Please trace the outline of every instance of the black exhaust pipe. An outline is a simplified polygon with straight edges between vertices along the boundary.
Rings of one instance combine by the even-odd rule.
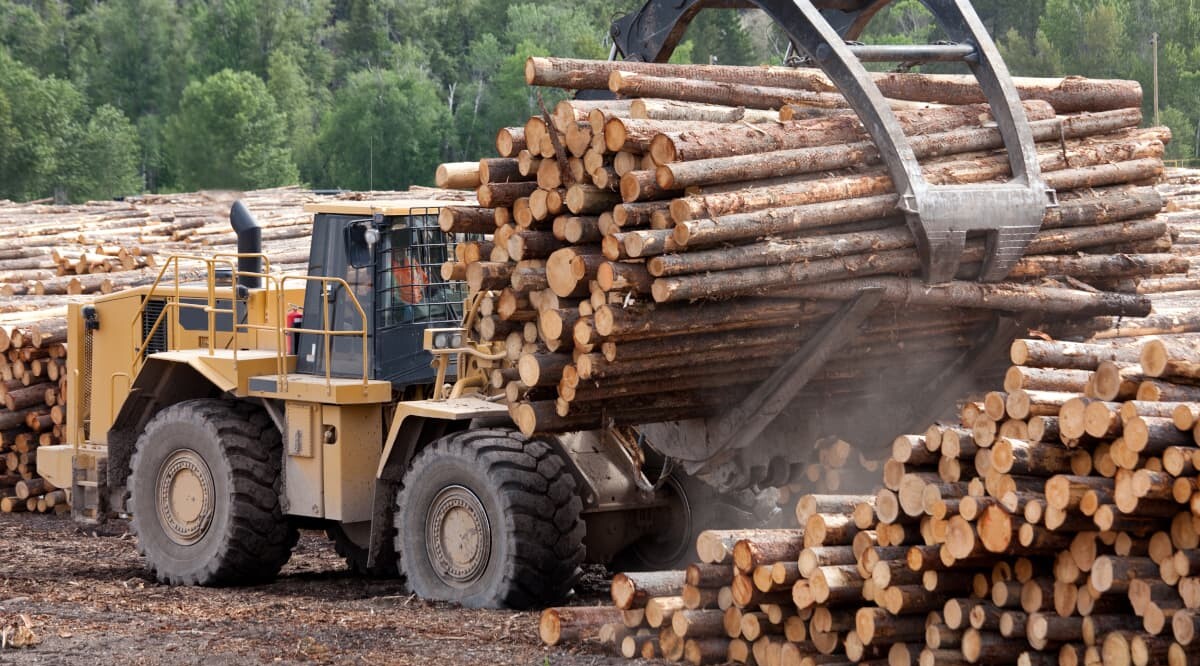
[[[262,254],[262,235],[261,228],[246,207],[240,200],[233,204],[230,215],[231,224],[237,236],[237,250],[239,254]],[[262,279],[247,273],[262,273],[263,268],[261,257],[240,257],[238,261],[239,285],[249,289],[262,287]]]

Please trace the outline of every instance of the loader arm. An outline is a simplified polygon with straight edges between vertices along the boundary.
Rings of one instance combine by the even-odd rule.
[[[731,9],[760,8],[764,3],[747,0],[688,0],[669,2],[658,0],[648,0],[642,8],[614,21],[609,34],[618,53],[627,61],[656,62],[667,62],[680,42],[692,20],[704,9]],[[849,41],[856,40],[871,18],[893,0],[825,0],[814,3],[842,38]]]

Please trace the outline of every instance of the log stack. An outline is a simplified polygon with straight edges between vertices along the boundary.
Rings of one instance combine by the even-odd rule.
[[[493,386],[506,391],[513,420],[526,433],[588,429],[604,423],[636,424],[710,415],[780,364],[843,305],[867,287],[883,291],[883,304],[796,399],[791,411],[806,414],[804,437],[877,438],[828,404],[909,404],[904,396],[984,339],[1000,314],[1022,313],[1027,322],[1087,327],[1094,317],[1147,316],[1150,300],[1137,291],[1138,280],[1188,274],[1189,261],[1170,255],[1171,237],[1160,194],[1150,185],[1161,173],[1165,129],[1140,129],[1140,90],[1134,81],[1019,80],[1045,176],[1063,204],[1047,213],[1042,230],[1004,284],[973,283],[983,254],[983,243],[969,243],[959,281],[927,288],[919,278],[920,262],[878,153],[840,95],[812,70],[661,65],[531,58],[526,67],[529,84],[575,89],[606,88],[621,96],[615,101],[569,101],[497,135],[498,157],[478,163],[478,207],[444,211],[443,230],[491,234],[443,268],[444,276],[464,276],[486,305],[476,330],[484,340],[503,341],[514,369],[495,372]],[[905,74],[879,77],[932,183],[1002,181],[1010,172],[982,98],[960,77]]]
[[[236,253],[236,240],[228,221],[230,204],[237,198],[245,202],[263,228],[263,239],[273,266],[290,271],[305,271],[307,265],[312,216],[302,210],[305,204],[328,200],[423,198],[459,202],[468,197],[459,192],[420,188],[407,192],[380,192],[320,194],[296,186],[242,193],[212,192],[138,196],[119,201],[95,201],[77,205],[55,205],[47,201],[24,203],[0,202],[0,220],[5,223],[0,232],[0,296],[54,296],[103,293],[151,282],[157,274],[158,257],[173,254],[195,254]],[[10,312],[20,301],[0,306],[0,312]]]
[[[9,513],[19,511],[63,513],[69,509],[65,493],[37,475],[37,451],[39,447],[58,444],[62,441],[66,418],[65,398],[67,378],[65,370],[66,346],[66,325],[63,319],[48,319],[10,328],[0,328],[0,512]]]
[[[1200,337],[1186,334],[1080,343],[1029,339],[1015,342],[1002,390],[970,396],[962,405],[957,422],[936,424],[921,434],[897,437],[882,470],[882,486],[858,495],[808,495],[796,502],[796,523],[788,529],[705,532],[696,543],[700,562],[684,571],[617,575],[611,594],[623,624],[593,635],[635,643],[625,656],[662,657],[694,663],[754,663],[1021,664],[1186,665],[1200,658]],[[650,621],[667,613],[669,622]]]

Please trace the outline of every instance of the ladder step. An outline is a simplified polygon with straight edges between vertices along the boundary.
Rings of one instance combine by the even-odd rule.
[[[976,52],[975,47],[969,44],[953,44],[951,45],[849,45],[849,49],[860,61],[867,62],[953,62],[966,60],[974,56]]]

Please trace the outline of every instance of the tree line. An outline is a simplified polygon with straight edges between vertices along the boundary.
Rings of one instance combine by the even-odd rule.
[[[640,0],[505,1],[461,0],[0,0],[0,198],[82,200],[157,191],[264,187],[300,183],[319,188],[390,189],[430,183],[437,162],[490,155],[495,128],[519,123],[539,108],[538,92],[523,86],[523,61],[533,55],[603,58],[608,56],[607,30],[613,19],[641,5]],[[1162,121],[1175,131],[1172,158],[1194,157],[1200,100],[1200,20],[1187,0],[977,0],[976,7],[996,37],[1014,74],[1135,78],[1147,91],[1147,119],[1151,119],[1151,34],[1158,33]],[[707,10],[692,24],[672,61],[732,64],[783,63],[789,42],[760,11]],[[920,0],[898,0],[872,22],[868,40],[883,43],[934,42],[942,37]],[[545,104],[556,101],[551,92],[543,91]]]

